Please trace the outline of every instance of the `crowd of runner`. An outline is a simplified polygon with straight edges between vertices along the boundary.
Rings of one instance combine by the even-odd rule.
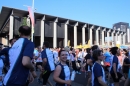
[[[71,48],[67,46],[63,48],[50,48],[49,46],[49,42],[44,42],[42,48],[41,46],[35,47],[34,46],[33,42],[30,41],[29,38],[31,34],[31,28],[27,26],[21,26],[19,29],[20,38],[18,39],[11,39],[10,42],[11,47],[3,48],[3,44],[0,44],[0,86],[27,86],[35,80],[33,79],[37,79],[37,84],[42,84],[40,85],[46,86],[48,83],[50,86],[71,86],[76,74],[80,74],[84,72],[86,79],[86,86],[119,86],[119,83],[124,82],[124,86],[130,86],[129,81],[130,83],[130,73],[129,69],[130,65],[130,53],[129,49],[121,49],[117,47],[112,47],[100,48],[99,46],[95,45],[90,48],[84,49],[74,49],[72,46]],[[50,81],[49,82],[49,78],[51,74],[53,75],[53,79],[55,83],[55,85]],[[41,73],[39,73],[35,72],[37,71]]]

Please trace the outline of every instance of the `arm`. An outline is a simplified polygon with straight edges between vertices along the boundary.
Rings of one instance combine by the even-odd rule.
[[[47,59],[45,58],[43,58],[43,62],[42,65],[43,63],[42,67],[44,68],[47,62]]]
[[[47,56],[45,51],[42,51],[41,55],[43,60],[42,68],[43,67],[44,68],[47,62]]]
[[[34,71],[34,68],[32,62],[31,64],[31,60],[30,57],[26,56],[23,56],[22,62],[23,66],[27,67],[27,68],[31,70],[29,71]]]
[[[23,51],[23,55],[22,62],[23,66],[27,67],[30,71],[34,71],[34,68],[32,63],[31,62],[32,57],[33,58],[34,44],[31,42],[29,42],[25,47]]]
[[[124,61],[123,66],[130,66],[130,64],[126,64]]]
[[[117,76],[117,70],[116,72],[117,67],[116,69],[116,63],[113,63],[113,70],[116,76]]]
[[[107,86],[107,85],[104,81],[103,83],[102,76],[101,76],[99,77],[98,78],[99,83],[103,86]]]

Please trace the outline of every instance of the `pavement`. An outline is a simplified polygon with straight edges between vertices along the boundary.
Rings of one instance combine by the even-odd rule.
[[[80,73],[82,74],[76,74],[75,80],[73,81],[71,86],[86,86],[87,82],[87,78],[85,78],[85,73],[83,72]],[[32,84],[31,82],[29,86],[43,86],[41,84],[37,83],[37,79],[36,78]],[[54,86],[55,86],[55,82],[53,80],[53,72],[49,78],[49,80],[53,85]],[[124,82],[119,84],[121,85],[119,86],[124,86]],[[39,75],[39,72],[36,73]],[[47,86],[49,86],[48,83]]]
[[[76,74],[75,80],[72,82],[72,86],[86,86],[86,82],[87,80],[85,77],[85,73],[81,73],[83,74]],[[41,84],[37,83],[37,79],[35,79],[34,82],[29,84],[29,86],[43,86]],[[49,80],[53,85],[54,86],[55,86],[55,82],[53,80],[53,73],[52,73],[49,78]],[[39,75],[39,72],[36,73]],[[49,86],[48,83],[47,86]]]

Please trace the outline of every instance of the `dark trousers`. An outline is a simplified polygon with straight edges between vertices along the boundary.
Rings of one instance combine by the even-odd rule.
[[[74,61],[72,61],[72,67],[74,71],[78,71],[76,66],[76,62]]]

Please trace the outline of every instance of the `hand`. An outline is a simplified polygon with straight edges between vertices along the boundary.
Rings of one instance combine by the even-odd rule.
[[[32,83],[34,80],[34,78],[30,72],[29,79],[29,83]]]
[[[66,82],[67,86],[71,85],[72,80],[71,82],[71,80],[67,80]]]
[[[31,73],[34,78],[38,77],[37,76],[36,72],[34,71],[31,72]]]

